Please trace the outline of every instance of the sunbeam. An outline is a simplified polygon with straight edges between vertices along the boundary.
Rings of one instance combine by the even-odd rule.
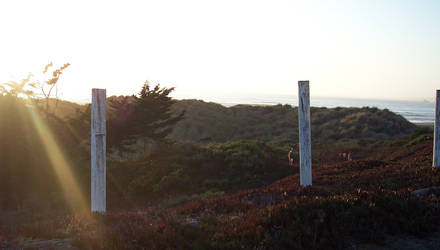
[[[45,122],[40,116],[37,112],[36,108],[32,107],[27,109],[29,114],[31,118],[32,123],[36,130],[44,146],[44,148],[51,163],[51,167],[52,167],[60,183],[64,193],[66,199],[71,209],[82,209],[80,210],[88,209],[88,205],[80,187],[74,177],[71,170],[71,166],[69,164],[60,148],[56,142],[51,130],[48,127]]]

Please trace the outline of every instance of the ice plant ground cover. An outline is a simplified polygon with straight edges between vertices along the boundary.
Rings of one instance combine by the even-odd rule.
[[[158,200],[158,204],[142,207],[121,207],[112,211],[105,215],[91,215],[87,213],[73,213],[56,216],[42,216],[36,220],[31,220],[15,225],[0,225],[1,243],[10,246],[18,246],[25,244],[16,239],[49,239],[62,238],[71,239],[72,246],[81,249],[237,249],[343,249],[353,245],[366,243],[385,244],[388,236],[412,235],[416,237],[424,237],[437,230],[440,219],[440,199],[433,195],[425,197],[412,195],[411,191],[421,188],[439,185],[439,175],[431,170],[432,148],[432,140],[423,138],[407,142],[403,141],[397,142],[393,145],[369,149],[364,158],[351,161],[334,161],[329,159],[327,163],[322,158],[320,163],[313,164],[313,187],[303,188],[299,187],[299,175],[295,173],[272,183],[258,188],[246,189],[212,197],[200,197],[188,202],[174,206],[164,206],[166,199]]]

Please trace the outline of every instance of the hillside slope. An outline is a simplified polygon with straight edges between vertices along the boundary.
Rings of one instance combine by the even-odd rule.
[[[184,119],[178,123],[168,138],[177,141],[205,144],[212,142],[223,142],[239,140],[256,140],[266,142],[273,142],[281,144],[295,144],[298,139],[298,116],[297,107],[292,107],[288,105],[263,106],[253,105],[236,105],[228,108],[219,104],[197,100],[177,100],[172,107],[172,112],[177,115],[184,110],[186,111]],[[337,141],[343,139],[372,139],[387,140],[402,137],[409,135],[417,130],[417,126],[411,123],[401,116],[386,109],[382,110],[373,107],[355,108],[321,108],[311,107],[312,140],[319,141]],[[57,101],[50,99],[50,111],[62,118],[72,117],[85,110],[86,106],[66,101]],[[124,98],[132,98],[121,96],[110,96],[107,101]],[[113,110],[108,106],[108,113],[109,117],[113,115]]]
[[[440,207],[439,198],[435,196],[420,197],[410,194],[414,190],[439,184],[440,180],[438,173],[431,170],[432,148],[432,140],[427,137],[407,146],[384,146],[373,149],[367,158],[351,161],[328,162],[324,159],[320,162],[313,165],[313,187],[303,188],[299,186],[299,174],[296,172],[264,186],[239,191],[214,197],[203,197],[168,209],[166,205],[167,193],[162,194],[162,204],[155,202],[146,207],[130,208],[110,211],[106,216],[94,215],[92,219],[89,214],[75,214],[59,218],[50,218],[10,229],[0,227],[8,240],[11,235],[49,239],[55,236],[71,240],[74,247],[90,249],[137,249],[141,248],[156,249],[372,249],[373,244],[380,244],[383,249],[395,248],[404,249],[408,244],[420,246],[438,246],[438,241],[434,238],[417,239],[413,237],[430,237],[431,233],[437,231],[440,220]],[[19,243],[9,242],[10,246],[23,246],[23,237]],[[398,240],[407,240],[397,245]]]
[[[77,103],[64,100],[56,99],[51,99],[53,98],[49,99],[49,113],[53,114],[61,118],[71,118],[75,116],[80,112],[85,110],[87,106],[87,105],[83,104],[79,104]],[[44,99],[35,99],[36,102],[41,106],[44,111],[46,107],[46,100]]]
[[[297,107],[292,107],[288,105],[264,106],[238,105],[228,108],[216,103],[209,103],[197,100],[180,100],[172,107],[176,114],[183,110],[186,110],[185,118],[177,124],[173,132],[169,137],[173,140],[199,143],[222,142],[234,140],[247,139],[286,144],[296,143],[298,139],[298,116]],[[387,110],[380,110],[376,108],[317,108],[311,107],[312,140],[336,141],[342,139],[358,139],[362,138],[375,139],[391,139],[411,134],[417,129],[415,125],[409,122],[401,116]]]

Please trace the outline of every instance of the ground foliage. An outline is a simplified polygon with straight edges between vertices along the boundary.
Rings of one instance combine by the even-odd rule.
[[[0,149],[0,209],[22,209],[29,208],[35,205],[42,208],[61,205],[63,197],[50,157],[45,144],[45,139],[49,136],[53,136],[65,158],[63,159],[70,164],[80,166],[72,170],[74,176],[81,177],[77,175],[84,170],[82,162],[87,154],[87,149],[81,145],[81,140],[72,131],[68,122],[50,113],[45,112],[45,108],[33,102],[10,95],[0,95]],[[38,132],[37,126],[43,126],[47,129],[45,135]],[[39,117],[38,121],[34,119],[35,115]],[[83,181],[80,177],[79,181]]]
[[[17,236],[42,238],[73,237],[75,247],[89,249],[256,249],[343,249],[362,242],[384,243],[387,236],[407,234],[423,237],[437,228],[440,218],[440,199],[434,196],[422,197],[411,195],[410,191],[439,184],[440,176],[431,170],[432,140],[425,134],[425,139],[409,145],[390,145],[368,148],[366,156],[352,161],[343,161],[331,157],[324,161],[324,156],[336,153],[338,149],[319,148],[314,151],[324,150],[322,162],[313,165],[313,187],[301,188],[297,171],[275,181],[255,187],[243,188],[238,184],[237,189],[218,195],[199,197],[180,205],[170,206],[163,205],[184,186],[176,186],[161,190],[154,203],[132,206],[129,196],[125,196],[126,206],[114,206],[105,216],[76,213],[36,220],[19,226],[0,227],[5,238],[10,239]],[[214,157],[211,163],[219,162],[229,171],[239,167],[242,171],[253,167],[242,162],[249,151],[258,156],[260,149],[266,155],[249,159],[255,162],[255,170],[264,169],[264,159],[270,159],[270,152],[276,154],[277,150],[263,143],[243,141],[198,148],[184,147],[175,154],[201,151],[178,164],[194,163],[205,157]],[[167,170],[172,175],[192,175],[185,167],[176,174],[175,166]],[[199,167],[208,168],[212,167],[202,160]],[[140,167],[145,165],[145,161],[132,161]],[[157,161],[164,163],[166,158],[157,156]],[[417,136],[406,138],[409,143]],[[151,190],[154,194],[154,184]]]
[[[198,143],[160,141],[152,151],[128,160],[114,159],[108,162],[107,176],[108,214],[104,216],[75,211],[68,207],[42,140],[29,113],[45,111],[25,100],[9,94],[1,94],[0,102],[0,138],[2,166],[0,174],[0,246],[23,247],[22,237],[48,239],[69,237],[78,248],[93,249],[135,249],[139,248],[162,249],[223,249],[344,248],[351,241],[380,243],[387,234],[405,233],[420,236],[434,228],[439,221],[438,199],[434,197],[422,198],[410,196],[411,190],[439,184],[439,176],[430,169],[432,154],[431,130],[420,130],[408,137],[387,141],[381,140],[409,135],[415,127],[388,111],[371,108],[353,109],[312,109],[312,121],[318,125],[311,130],[324,135],[313,143],[313,188],[299,188],[298,155],[294,167],[288,167],[287,154],[293,134],[284,134],[283,129],[275,133],[268,133],[282,114],[295,121],[295,109],[289,106],[257,107],[242,105],[229,109],[219,106],[220,117],[229,117],[229,111],[242,123],[238,124],[231,120],[219,122],[203,113],[210,128],[217,130],[216,135],[199,139],[207,127],[198,128],[199,135],[188,134]],[[63,155],[70,164],[82,190],[90,190],[89,147],[90,112],[87,106],[80,106],[75,113],[70,109],[71,114],[61,118],[54,113],[43,113],[40,117],[54,137]],[[121,98],[120,112],[113,119],[125,118],[121,114],[130,114],[131,98]],[[327,119],[338,130],[354,126],[360,128],[338,133],[336,137],[328,137]],[[355,161],[345,161],[339,157],[342,152],[351,152]],[[284,122],[286,131],[295,130],[290,120]],[[189,123],[191,130],[200,119],[190,115],[195,123]],[[228,122],[234,129],[221,129]],[[218,141],[214,138],[221,135],[228,139]],[[256,129],[246,129],[250,123],[256,125]]]
[[[175,113],[186,110],[185,118],[177,124],[169,138],[179,141],[184,141],[203,144],[214,142],[224,142],[245,139],[276,143],[281,145],[288,144],[296,144],[298,136],[298,108],[287,105],[260,106],[256,105],[236,105],[228,108],[216,103],[209,103],[197,100],[181,100],[174,104],[172,108]],[[374,107],[352,108],[339,108],[311,107],[311,123],[312,141],[330,141],[334,142],[344,139],[374,139],[387,140],[410,135],[417,130],[416,126],[400,116],[386,109],[382,110]]]

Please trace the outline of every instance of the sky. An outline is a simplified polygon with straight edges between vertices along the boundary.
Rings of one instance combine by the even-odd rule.
[[[213,96],[231,96],[298,95],[298,80],[310,80],[310,96],[402,100],[433,100],[436,89],[440,87],[440,0],[360,0],[284,1],[234,0],[211,1],[207,0],[115,1],[81,1],[46,1],[1,0],[0,5],[0,83],[25,78],[28,73],[34,73],[34,79],[43,79],[41,72],[46,64],[53,62],[56,68],[68,62],[72,65],[66,69],[58,82],[61,98],[71,100],[90,100],[91,88],[106,88],[108,95],[127,95],[136,94],[146,80],[165,87],[176,87],[173,95],[179,98]]]

